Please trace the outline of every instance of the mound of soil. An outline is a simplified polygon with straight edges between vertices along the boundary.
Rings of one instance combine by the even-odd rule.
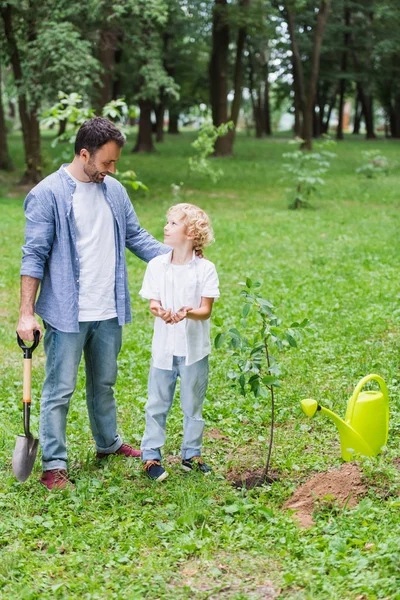
[[[296,511],[293,516],[298,521],[301,526],[306,528],[311,527],[314,523],[312,516],[316,503],[326,498],[333,502],[338,506],[356,507],[358,499],[366,494],[368,488],[362,483],[360,470],[356,465],[349,463],[344,463],[338,470],[334,470],[319,474],[309,480],[303,485],[298,488],[290,499],[285,502],[284,508],[290,509]]]

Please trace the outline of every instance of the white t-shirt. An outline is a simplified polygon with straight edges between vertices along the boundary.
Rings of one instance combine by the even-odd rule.
[[[201,307],[201,297],[218,299],[219,295],[219,286],[218,277],[214,264],[208,260],[198,258],[194,253],[191,261],[182,268],[171,263],[172,252],[155,257],[148,264],[140,293],[143,298],[150,300],[152,299],[160,301],[163,308],[167,309],[176,306],[176,311],[183,306],[188,306],[194,309]],[[200,360],[209,354],[211,350],[210,335],[210,319],[200,320],[185,319],[181,322],[185,337],[185,364],[190,365]],[[172,370],[173,362],[173,356],[182,355],[176,353],[177,349],[175,332],[176,325],[167,324],[159,317],[155,317],[154,332],[152,344],[152,360],[155,367],[161,369]],[[178,297],[173,293],[179,286]]]
[[[176,312],[185,305],[185,283],[187,280],[189,273],[189,268],[188,264],[184,265],[176,265],[171,263],[172,275],[172,307],[173,312]],[[174,335],[174,349],[173,354],[176,356],[186,356],[187,352],[186,343],[186,324],[184,320],[173,325]]]
[[[76,233],[76,244],[78,253],[80,270],[79,283],[79,321],[98,321],[110,319],[117,316],[115,294],[115,268],[116,264],[115,245],[114,218],[110,207],[105,198],[101,184],[80,182],[76,179],[65,169],[69,177],[75,182],[76,186],[72,201]]]

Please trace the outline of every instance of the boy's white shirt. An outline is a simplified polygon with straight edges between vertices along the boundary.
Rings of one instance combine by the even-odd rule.
[[[194,251],[192,258],[188,265],[187,277],[184,293],[185,305],[195,309],[200,307],[202,297],[219,299],[219,285],[218,276],[214,264],[207,260],[198,258]],[[148,300],[154,299],[160,301],[163,308],[167,309],[173,307],[173,277],[171,260],[173,251],[153,258],[148,264],[141,289],[139,293],[142,297]],[[185,362],[187,366],[200,360],[209,354],[211,350],[210,335],[210,319],[204,320],[185,319],[186,345],[187,352]],[[152,346],[152,356],[153,366],[161,369],[172,370],[174,350],[174,325],[167,324],[159,317],[155,318]]]

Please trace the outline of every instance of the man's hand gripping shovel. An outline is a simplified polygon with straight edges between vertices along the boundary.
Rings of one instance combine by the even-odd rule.
[[[32,353],[39,344],[40,336],[40,331],[34,330],[34,342],[30,347],[26,346],[17,333],[18,344],[23,351],[24,357],[23,392],[23,413],[24,435],[18,435],[12,459],[12,465],[13,473],[19,481],[24,482],[28,478],[32,471],[36,457],[38,448],[38,440],[34,438],[30,430],[31,385],[32,367]]]

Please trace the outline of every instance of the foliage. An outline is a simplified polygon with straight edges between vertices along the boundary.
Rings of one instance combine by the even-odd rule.
[[[300,322],[293,322],[289,327],[285,326],[275,312],[272,304],[255,291],[261,284],[246,277],[245,289],[240,290],[244,303],[241,310],[241,318],[242,332],[236,328],[232,328],[225,332],[220,332],[215,339],[215,347],[220,348],[227,337],[235,369],[228,372],[228,378],[239,386],[240,392],[244,397],[249,390],[256,398],[268,398],[271,394],[271,428],[269,450],[265,470],[265,477],[267,477],[272,449],[275,407],[274,402],[274,387],[280,387],[281,368],[273,352],[274,350],[283,351],[297,346],[297,341],[301,336],[303,330],[309,330],[309,319],[304,319]],[[255,309],[257,320],[254,331],[254,325],[248,331],[249,318]],[[221,320],[216,319],[216,324],[222,325]]]
[[[77,131],[84,121],[96,115],[94,109],[86,107],[83,103],[83,97],[76,93],[68,94],[58,92],[59,102],[46,111],[43,116],[42,123],[45,126],[50,127],[65,121],[70,126],[70,130],[65,132],[53,140],[52,146],[55,147],[64,142],[68,143],[68,147],[63,152],[61,156],[58,156],[52,161],[57,164],[69,160],[71,155],[71,146],[75,141]],[[112,101],[104,106],[102,110],[102,116],[116,122],[121,130],[126,132],[127,128],[127,122],[130,112],[128,107],[123,98]],[[135,191],[139,190],[148,191],[148,187],[137,179],[136,171],[130,170],[122,172],[118,172],[114,175],[123,185]]]
[[[364,159],[364,164],[356,169],[356,172],[361,174],[368,178],[374,178],[382,174],[388,174],[389,168],[389,162],[386,156],[382,155],[384,154],[378,150],[371,150],[367,151],[364,151],[361,153]]]
[[[212,167],[208,159],[214,152],[215,141],[220,137],[225,136],[234,127],[233,122],[230,121],[217,127],[209,122],[205,122],[201,127],[197,139],[191,144],[196,152],[196,156],[188,158],[189,172],[194,173],[199,173],[208,177],[215,184],[223,174],[223,170]]]
[[[283,158],[290,161],[282,165],[285,170],[285,179],[291,179],[291,185],[290,191],[291,195],[290,208],[297,209],[310,206],[310,198],[315,194],[319,187],[325,183],[323,177],[327,173],[330,166],[330,162],[336,155],[326,149],[335,143],[328,139],[319,144],[317,151],[309,152],[305,152],[301,150],[283,154]],[[288,143],[302,143],[304,140],[296,139]]]
[[[120,182],[120,183],[126,187],[130,187],[134,191],[141,190],[145,191],[149,191],[148,187],[140,181],[137,178],[136,172],[132,170],[128,170],[120,173],[118,170],[115,174],[115,176]]]

